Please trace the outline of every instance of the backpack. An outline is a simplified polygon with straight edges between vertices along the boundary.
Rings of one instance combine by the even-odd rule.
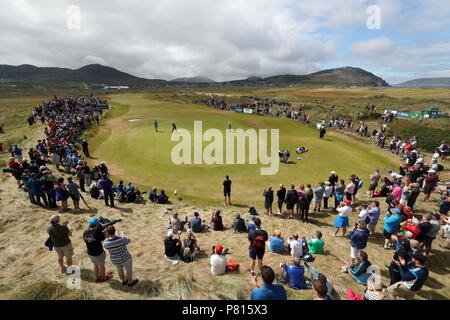
[[[314,256],[313,256],[309,253],[304,253],[302,257],[302,260],[308,262],[313,262],[315,260]]]
[[[258,231],[255,231],[255,237],[252,242],[252,246],[255,250],[258,249],[265,248],[265,240],[263,236],[264,235],[258,234]]]
[[[239,268],[239,264],[233,260],[229,260],[227,263],[226,268],[226,270],[231,272],[234,271],[238,270]]]
[[[438,164],[437,171],[443,171],[444,168],[442,164]]]

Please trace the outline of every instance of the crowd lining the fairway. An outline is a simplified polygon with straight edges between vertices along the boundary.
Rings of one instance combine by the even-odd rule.
[[[390,141],[388,150],[399,155],[406,163],[400,164],[399,173],[389,172],[390,176],[382,178],[377,169],[373,174],[367,193],[374,201],[356,208],[358,219],[355,226],[350,227],[348,217],[355,210],[351,206],[363,186],[360,178],[355,174],[347,179],[340,179],[334,170],[326,181],[313,185],[291,185],[287,191],[281,184],[276,192],[270,186],[263,192],[265,215],[273,215],[272,206],[276,195],[279,215],[287,208],[287,219],[300,218],[303,223],[309,223],[308,214],[314,204],[313,211],[330,210],[337,213],[332,236],[338,236],[341,229],[344,238],[347,227],[351,228],[350,241],[351,260],[341,270],[350,274],[358,282],[368,287],[361,295],[348,289],[348,298],[352,300],[374,300],[402,298],[413,299],[429,277],[425,259],[431,254],[432,244],[442,227],[446,241],[444,249],[450,249],[448,211],[450,207],[449,182],[439,186],[440,173],[449,153],[448,143],[444,142],[437,148],[430,164],[426,163],[424,157],[417,149],[419,142],[413,137],[407,140],[395,135]],[[68,210],[68,200],[72,199],[75,211],[80,211],[79,202],[84,199],[82,193],[89,192],[92,199],[104,199],[105,205],[115,207],[114,202],[145,202],[139,186],[125,185],[121,181],[116,186],[109,177],[110,173],[105,161],[90,169],[85,159],[90,157],[87,140],[79,141],[86,129],[95,124],[99,125],[102,111],[96,107],[107,102],[93,97],[55,97],[41,106],[36,106],[28,120],[30,127],[39,120],[46,125],[44,133],[46,138],[38,141],[36,146],[28,151],[29,162],[23,156],[23,150],[18,146],[9,146],[8,150],[11,154],[6,172],[15,178],[18,188],[28,193],[30,203],[50,210],[57,209],[59,201],[63,210]],[[275,230],[271,236],[263,228],[256,209],[252,207],[249,212],[253,220],[245,221],[237,214],[232,227],[235,232],[247,234],[250,260],[250,272],[254,286],[250,299],[286,299],[285,285],[297,290],[311,288],[318,300],[333,300],[333,284],[321,273],[310,265],[316,254],[324,254],[325,243],[319,230],[311,239],[294,234],[285,242],[281,230]],[[126,250],[130,239],[124,235],[117,235],[114,225],[120,220],[109,221],[105,216],[89,219],[89,228],[83,233],[88,255],[94,265],[95,282],[106,282],[113,277],[105,274],[106,248],[109,253],[111,261],[116,267],[123,285],[133,286],[139,281],[132,274],[132,255]],[[176,211],[169,221],[164,256],[175,265],[180,262],[195,263],[201,248],[194,234],[209,229],[216,231],[224,230],[221,213],[218,209],[208,222],[195,213],[192,218],[181,221]],[[368,254],[364,251],[382,216],[379,208],[381,199],[388,204],[383,226],[384,243],[379,250],[394,250],[393,262],[388,267],[390,283],[385,289],[376,274],[372,274]],[[49,238],[45,245],[57,252],[61,273],[71,275],[73,250],[70,238],[71,232],[58,213],[50,217]],[[291,104],[273,99],[265,100],[255,97],[245,97],[254,100],[253,108],[262,105],[265,113],[304,121],[309,124],[309,117],[291,109]],[[240,266],[236,261],[226,259],[227,249],[218,244],[211,249],[211,273],[216,274],[231,272]],[[272,268],[262,265],[266,248],[279,254],[287,249],[293,263],[282,266],[278,277]],[[424,215],[421,221],[415,216],[420,193],[424,194],[422,201],[428,201],[432,192],[439,192],[442,196],[437,211]],[[161,204],[169,204],[169,197],[162,189],[159,194],[154,187],[149,193],[149,200]],[[372,132],[372,140],[384,149],[386,124]],[[352,130],[355,121],[331,118],[328,125]],[[231,205],[231,180],[228,176],[223,183],[225,204]],[[56,170],[75,175],[77,183],[70,176],[66,185],[63,178],[55,177],[48,165],[54,165]],[[225,106],[220,99],[199,102],[221,108]],[[357,133],[367,136],[367,127],[361,121]],[[311,273],[312,281],[304,280],[305,269]],[[185,239],[181,242],[181,234],[188,228]],[[77,150],[76,142],[81,142],[82,152]],[[269,110],[275,105],[281,109]],[[335,203],[328,203],[333,196]]]

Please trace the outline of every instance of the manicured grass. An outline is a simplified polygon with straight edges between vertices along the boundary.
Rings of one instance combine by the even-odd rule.
[[[330,171],[337,171],[340,177],[347,180],[352,173],[358,174],[368,186],[368,178],[375,168],[384,171],[397,165],[359,145],[348,142],[333,136],[326,136],[324,140],[319,139],[317,130],[313,124],[308,126],[286,119],[237,113],[217,110],[208,106],[176,103],[155,97],[149,94],[122,94],[108,97],[112,108],[109,119],[105,121],[98,135],[91,142],[94,156],[120,168],[120,172],[115,171],[118,176],[143,186],[146,191],[153,186],[166,189],[170,197],[173,190],[177,188],[179,196],[186,197],[205,203],[217,205],[222,202],[222,182],[225,175],[230,175],[232,182],[233,203],[245,205],[253,205],[262,201],[262,190],[271,184],[275,189],[281,182],[285,185],[312,184],[327,180]],[[279,148],[290,150],[292,163],[288,164],[281,163],[277,175],[264,176],[260,175],[260,164],[254,165],[247,164],[241,165],[183,165],[174,165],[171,159],[171,150],[178,143],[170,140],[171,127],[170,121],[174,122],[178,129],[183,128],[188,129],[193,137],[193,125],[196,120],[202,120],[203,132],[209,128],[217,128],[225,135],[228,121],[232,122],[234,129],[279,129],[280,141]],[[308,152],[300,155],[303,160],[297,160],[296,148],[302,146],[309,148]],[[155,132],[153,125],[155,118],[159,123],[159,133]],[[130,122],[131,118],[141,120]],[[210,142],[202,142],[204,147]]]

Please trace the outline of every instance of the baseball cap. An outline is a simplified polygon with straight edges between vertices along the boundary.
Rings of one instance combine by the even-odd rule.
[[[345,201],[344,199],[344,203],[348,205],[351,204],[351,201],[346,199]]]
[[[99,218],[97,217],[93,218],[92,217],[89,221],[89,226],[91,227],[96,226],[99,222]]]
[[[173,237],[174,233],[172,230],[169,230],[167,234],[168,237],[171,238]]]
[[[413,234],[409,231],[407,231],[403,234],[408,238],[412,238]]]
[[[223,246],[222,245],[218,245],[215,249],[216,253],[221,253],[223,249]]]
[[[50,222],[53,223],[57,222],[59,221],[61,216],[58,214],[54,214],[56,215],[52,215],[50,219]]]
[[[437,212],[433,212],[430,214],[436,218],[436,219],[440,219],[440,214],[436,213]]]
[[[401,213],[400,209],[396,208],[395,208],[392,210],[398,214],[402,214]]]
[[[410,257],[415,259],[418,260],[423,263],[424,262],[426,261],[426,257],[421,253],[420,252],[416,252],[414,253],[410,252],[409,255]]]

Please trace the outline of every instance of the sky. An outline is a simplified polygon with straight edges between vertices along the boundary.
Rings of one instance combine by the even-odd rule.
[[[450,0],[444,0],[366,0],[220,0],[168,0],[164,1],[120,0],[99,1],[83,0],[0,0],[0,63],[13,65],[30,64],[42,67],[64,67],[75,69],[91,63],[103,64],[140,77],[170,80],[179,77],[205,76],[217,81],[241,79],[251,76],[267,76],[283,74],[306,74],[324,69],[348,66],[360,67],[394,84],[416,78],[429,77],[450,77]]]

